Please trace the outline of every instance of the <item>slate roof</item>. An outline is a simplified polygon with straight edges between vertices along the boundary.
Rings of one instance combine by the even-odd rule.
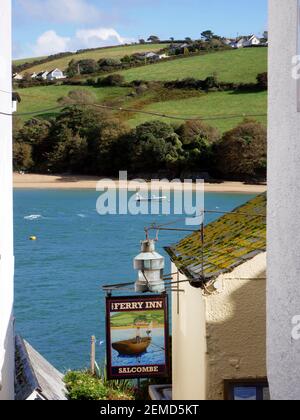
[[[28,343],[17,335],[15,346],[15,400],[67,400],[66,395],[66,389],[63,380],[63,375],[58,371],[46,360]]]
[[[172,260],[176,265],[180,272],[184,273],[192,281],[204,282],[216,279],[219,275],[231,272],[235,268],[259,254],[266,252],[266,203],[267,199],[266,194],[261,194],[244,205],[236,209],[232,212],[221,217],[217,220],[207,225],[204,230],[204,245],[202,246],[201,235],[197,232],[185,238],[177,244],[166,249]]]

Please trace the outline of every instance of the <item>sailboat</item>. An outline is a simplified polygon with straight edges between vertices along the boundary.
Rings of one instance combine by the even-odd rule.
[[[167,197],[165,196],[159,196],[153,195],[150,197],[144,197],[138,193],[136,195],[136,201],[139,202],[145,202],[157,201],[161,202],[167,200]]]
[[[152,333],[151,324],[140,323],[136,323],[135,326],[137,330],[136,333],[136,337],[132,338],[132,339],[120,341],[112,344],[112,348],[118,352],[120,356],[139,356],[147,351],[152,341],[151,334]],[[141,337],[141,328],[147,328],[147,337]]]

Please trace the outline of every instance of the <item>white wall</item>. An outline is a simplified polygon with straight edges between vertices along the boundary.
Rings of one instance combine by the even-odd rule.
[[[14,395],[14,345],[12,312],[13,308],[13,246],[12,197],[12,137],[11,132],[12,118],[7,116],[0,115],[0,258],[0,365],[0,400],[7,399],[13,399]],[[11,93],[11,0],[1,0],[0,11],[0,89]],[[10,114],[12,111],[12,99],[11,95],[0,91],[0,112],[4,112]]]
[[[173,400],[206,400],[207,385],[206,382],[206,338],[205,303],[202,294],[202,290],[191,287],[189,283],[180,283],[179,288],[185,292],[179,293],[179,307],[176,292],[172,292],[172,364],[173,370],[172,374],[173,378]],[[172,272],[176,272],[177,269],[173,263],[172,268]],[[180,275],[180,280],[186,280],[186,276]],[[177,282],[177,274],[173,279]]]
[[[292,59],[297,53],[297,0],[269,0],[269,112],[268,193],[268,349],[268,375],[273,399],[300,400],[300,340],[292,339],[292,321],[293,317],[300,314],[300,115],[297,111],[297,83],[292,76]]]

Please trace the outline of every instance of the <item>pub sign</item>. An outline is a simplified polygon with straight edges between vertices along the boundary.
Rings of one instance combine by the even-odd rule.
[[[106,320],[107,338],[107,371],[108,379],[132,379],[141,378],[164,377],[168,376],[169,372],[169,351],[168,347],[169,337],[168,312],[168,295],[157,295],[126,297],[108,297],[106,301],[106,306],[107,316]]]

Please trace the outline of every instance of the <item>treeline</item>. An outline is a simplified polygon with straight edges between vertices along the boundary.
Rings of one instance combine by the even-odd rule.
[[[266,128],[256,121],[246,120],[235,128],[222,135],[214,128],[200,121],[188,121],[176,127],[160,121],[150,121],[132,129],[111,115],[93,109],[68,106],[55,118],[49,121],[32,119],[23,124],[16,119],[14,131],[14,170],[30,171],[44,173],[68,173],[105,176],[116,176],[120,170],[127,170],[132,175],[140,175],[144,177],[161,176],[173,177],[202,176],[204,171],[214,178],[251,179],[261,179],[266,177]]]
[[[268,72],[257,74],[256,83],[242,83],[220,82],[216,76],[210,76],[202,80],[203,79],[188,78],[165,82],[159,81],[134,80],[131,82],[126,82],[125,77],[121,74],[115,73],[105,77],[91,78],[84,81],[64,81],[63,84],[77,86],[109,87],[107,86],[129,87],[138,88],[142,86],[146,88],[159,87],[168,89],[196,90],[205,92],[218,91],[230,91],[251,92],[264,91],[268,89]]]

